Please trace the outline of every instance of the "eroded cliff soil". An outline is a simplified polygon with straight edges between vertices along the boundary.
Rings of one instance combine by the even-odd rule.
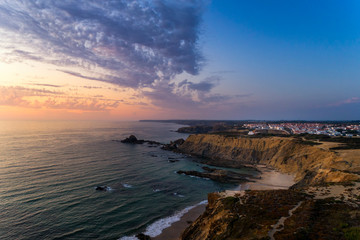
[[[178,147],[180,151],[186,153],[203,157],[205,163],[216,166],[233,167],[241,167],[248,164],[254,165],[257,164],[264,164],[275,168],[282,172],[295,175],[295,181],[301,186],[311,184],[317,184],[327,182],[346,182],[359,179],[359,175],[351,173],[352,163],[345,160],[339,155],[332,151],[309,145],[302,142],[297,139],[276,137],[262,138],[254,138],[240,137],[236,138],[219,135],[200,134],[198,135],[191,135],[183,144]]]

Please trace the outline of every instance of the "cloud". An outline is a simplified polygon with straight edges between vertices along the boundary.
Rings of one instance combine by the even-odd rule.
[[[2,59],[6,62],[29,60],[53,64],[59,67],[61,71],[79,77],[98,81],[102,81],[133,88],[144,87],[152,87],[157,80],[169,81],[176,75],[185,72],[194,75],[199,73],[204,60],[199,50],[198,42],[201,19],[202,14],[207,1],[195,0],[164,1],[156,0],[131,1],[125,0],[79,0],[75,1],[39,0],[35,1],[3,0],[0,4],[0,47],[6,49],[7,53]],[[192,85],[191,87],[205,90],[212,87],[208,82],[201,85]],[[68,69],[76,68],[80,71],[73,71]]]
[[[184,80],[178,83],[173,83],[159,82],[150,90],[144,90],[141,94],[151,100],[154,105],[164,108],[190,111],[209,110],[213,110],[219,107],[220,108],[227,104],[239,104],[239,99],[245,99],[253,95],[251,94],[225,95],[221,94],[212,93],[212,89],[219,83],[220,79],[218,76],[211,76],[197,83],[188,80]]]
[[[336,103],[331,104],[328,106],[339,106],[347,104],[360,103],[360,97],[353,97],[342,101],[340,101]]]
[[[72,110],[93,111],[105,111],[118,107],[120,101],[110,100],[99,99],[93,98],[82,98],[69,97],[65,98],[50,98],[48,99],[39,106],[52,109],[65,109]]]
[[[88,89],[102,89],[102,87],[94,86],[82,86],[83,88]]]
[[[28,85],[36,86],[49,87],[59,88],[63,86],[59,85],[51,84],[37,83],[29,83]]]
[[[210,92],[216,85],[220,80],[220,78],[216,76],[211,76],[213,77],[209,77],[203,80],[198,83],[191,82],[186,79],[179,83],[178,86],[180,88],[185,88],[186,90],[190,90],[204,92]]]
[[[86,97],[80,97],[68,96],[60,92],[53,91],[42,89],[27,88],[16,86],[6,87],[4,86],[0,87],[0,105],[5,106],[18,106],[28,108],[39,108],[62,109],[72,110],[95,111],[107,111],[116,108],[123,101],[121,100],[107,99],[102,96]],[[36,97],[36,99],[32,99],[32,97]]]

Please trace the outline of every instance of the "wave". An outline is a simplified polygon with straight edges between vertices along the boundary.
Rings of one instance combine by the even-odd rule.
[[[174,192],[173,195],[176,196],[181,197],[181,198],[185,196],[178,193]]]
[[[123,183],[122,182],[123,187],[128,188],[133,188],[133,186],[129,184]]]
[[[208,200],[204,200],[199,203],[192,206],[186,207],[186,208],[182,210],[177,212],[171,216],[160,219],[156,221],[147,227],[144,233],[146,235],[148,235],[153,238],[161,234],[163,230],[169,227],[174,223],[180,221],[181,217],[185,215],[187,213],[192,209],[198,206],[202,205],[207,204]],[[126,237],[119,238],[119,240],[139,240],[134,236],[124,236]]]

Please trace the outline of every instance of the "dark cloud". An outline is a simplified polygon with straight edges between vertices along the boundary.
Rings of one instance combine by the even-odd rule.
[[[145,0],[141,1],[115,0],[102,1],[94,0],[39,0],[35,1],[5,0],[0,2],[0,33],[3,37],[0,41],[0,46],[9,51],[5,61],[19,61],[25,59],[50,63],[61,67],[63,72],[79,77],[98,81],[102,81],[128,87],[151,87],[156,80],[164,80],[168,81],[178,74],[185,72],[195,75],[199,73],[203,60],[198,47],[199,27],[205,2],[200,0],[183,0],[175,1]],[[207,82],[202,85],[192,85],[193,88],[206,89],[212,88]],[[80,67],[79,72],[69,71],[68,67]]]
[[[187,90],[191,90],[203,92],[209,92],[217,85],[220,80],[220,78],[216,76],[211,76],[213,77],[209,77],[203,80],[198,83],[196,83],[186,80],[184,80],[178,84],[178,87],[181,88],[186,88]]]

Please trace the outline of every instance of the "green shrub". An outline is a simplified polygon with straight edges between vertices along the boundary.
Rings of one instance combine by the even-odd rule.
[[[343,230],[344,232],[345,239],[350,240],[359,240],[360,238],[360,227],[350,227],[352,228],[348,228]]]

